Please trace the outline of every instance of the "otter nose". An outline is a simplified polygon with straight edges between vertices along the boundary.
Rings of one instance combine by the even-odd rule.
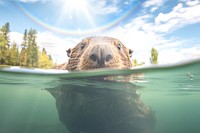
[[[98,45],[94,47],[91,51],[89,55],[90,60],[96,63],[97,66],[105,66],[105,62],[109,62],[113,57],[113,55],[110,49],[109,48],[109,47],[103,45],[101,46],[102,45]]]

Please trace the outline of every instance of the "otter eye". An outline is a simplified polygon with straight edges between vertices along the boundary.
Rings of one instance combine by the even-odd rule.
[[[69,50],[66,50],[68,58],[69,56],[70,58],[71,49],[67,49]]]
[[[117,50],[121,50],[121,44],[118,44],[117,48],[119,49]]]
[[[81,50],[84,49],[85,45],[85,43],[81,43],[80,46]]]
[[[129,49],[129,52],[131,58],[132,56],[133,50]]]

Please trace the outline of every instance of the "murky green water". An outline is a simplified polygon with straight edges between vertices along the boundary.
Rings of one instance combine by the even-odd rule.
[[[102,127],[106,128],[105,132],[110,130],[110,133],[118,132],[125,133],[132,132],[127,129],[133,130],[132,133],[138,132],[143,129],[153,129],[153,133],[200,133],[200,60],[188,63],[169,66],[142,68],[130,70],[106,71],[71,73],[64,71],[43,70],[35,69],[21,69],[16,67],[10,68],[0,68],[0,133],[42,133],[46,132],[51,133],[68,133],[66,126],[71,130],[78,129],[87,132],[103,133]],[[112,128],[117,130],[109,129],[109,125]],[[145,130],[147,133],[151,131]],[[126,131],[121,131],[125,129]]]

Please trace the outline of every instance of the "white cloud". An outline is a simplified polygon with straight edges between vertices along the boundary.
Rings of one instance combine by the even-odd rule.
[[[194,2],[187,5],[193,5],[184,7],[182,3],[177,4],[170,13],[161,13],[156,17],[155,22],[150,21],[154,16],[148,13],[135,18],[129,23],[124,26],[118,27],[106,34],[120,39],[126,46],[134,50],[133,58],[137,58],[139,62],[144,62],[149,63],[150,51],[153,46],[159,51],[159,63],[163,64],[164,63],[174,63],[179,61],[191,59],[195,58],[200,57],[200,51],[199,44],[195,46],[191,46],[191,48],[181,48],[186,44],[186,40],[183,38],[173,38],[175,37],[167,38],[164,36],[173,31],[184,26],[200,22],[200,6],[198,2]],[[156,1],[148,1],[150,2],[143,6],[149,7],[154,5]]]
[[[199,44],[195,47],[194,47],[182,49],[180,51],[181,54],[185,56],[184,57],[188,59],[188,58],[193,59],[200,58],[200,44]]]
[[[189,0],[185,1],[188,6],[194,6],[200,3],[200,0]]]
[[[178,51],[180,46],[185,43],[184,42],[177,39],[171,38],[166,39],[161,35],[157,34],[153,32],[145,32],[134,28],[130,26],[131,27],[122,28],[124,27],[119,27],[115,30],[110,33],[106,34],[108,35],[117,38],[129,48],[130,48],[134,51],[132,59],[136,58],[139,62],[145,62],[147,66],[149,63],[150,65],[150,60],[149,60],[152,47],[156,48],[159,52],[159,62],[160,64],[167,63],[174,63],[183,59],[188,59],[189,57],[188,55],[188,58],[183,58],[182,56],[184,55]]]
[[[89,5],[89,9],[92,14],[97,15],[104,15],[108,14],[117,13],[121,11],[120,9],[117,5],[118,1],[112,1],[112,2],[111,4],[107,4],[107,0],[93,0]]]
[[[59,37],[54,34],[50,32],[42,32],[37,34],[37,43],[40,48],[40,49],[45,48],[50,55],[52,56],[53,60],[57,63],[62,63],[66,62],[68,58],[66,52],[66,50],[73,47],[80,41],[82,41],[78,38],[70,38],[72,37],[63,38]]]
[[[20,46],[22,43],[23,38],[23,34],[16,32],[10,32],[9,35],[10,39],[10,43],[14,43],[13,42],[17,43],[19,48],[20,48]]]
[[[186,25],[192,24],[200,22],[200,2],[193,2],[193,4],[188,4],[191,6],[184,7],[182,3],[177,4],[177,5],[171,12],[167,13],[160,13],[155,19],[155,24],[157,28],[155,30],[158,32],[166,32],[180,28]]]
[[[146,8],[152,6],[156,6],[154,5],[158,6],[162,5],[162,4],[164,0],[148,0],[142,5]]]
[[[165,50],[166,49],[161,50],[159,54],[159,58],[161,59],[159,63],[161,64],[174,63],[175,63],[187,60],[195,59],[200,58],[200,44],[197,45],[197,46],[190,48],[184,48],[180,49],[176,48],[169,48]]]
[[[149,8],[150,7],[151,8],[150,11],[153,12],[157,10],[158,8],[159,10],[159,6],[160,7],[164,4],[165,0],[150,0],[146,1],[143,5],[144,8]]]
[[[57,36],[50,32],[41,32],[37,34],[37,38],[36,39],[37,45],[38,45],[40,50],[42,50],[42,48],[45,48],[48,54],[50,54],[55,62],[58,63],[63,63],[67,61],[67,57],[66,50],[70,48],[75,46],[80,40],[81,39],[75,38],[62,38]],[[22,33],[14,32],[10,32],[10,35],[9,33],[11,43],[16,42],[18,46],[18,47],[21,51],[21,47],[20,47],[23,40],[23,35]]]
[[[182,54],[180,54],[176,48],[169,48],[166,50],[160,50],[159,53],[159,64],[163,64],[176,63],[182,61],[183,61],[184,57]]]
[[[158,9],[160,8],[156,7],[152,7],[150,11],[151,12],[153,12],[157,10]]]

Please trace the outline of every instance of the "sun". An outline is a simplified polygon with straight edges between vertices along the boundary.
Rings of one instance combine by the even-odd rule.
[[[58,9],[57,9],[59,13],[58,19],[61,23],[63,21],[67,21],[72,20],[70,21],[76,20],[77,22],[86,21],[92,26],[90,27],[94,27],[95,25],[94,19],[90,11],[89,10],[91,5],[90,4],[87,0],[57,0],[56,2]]]

